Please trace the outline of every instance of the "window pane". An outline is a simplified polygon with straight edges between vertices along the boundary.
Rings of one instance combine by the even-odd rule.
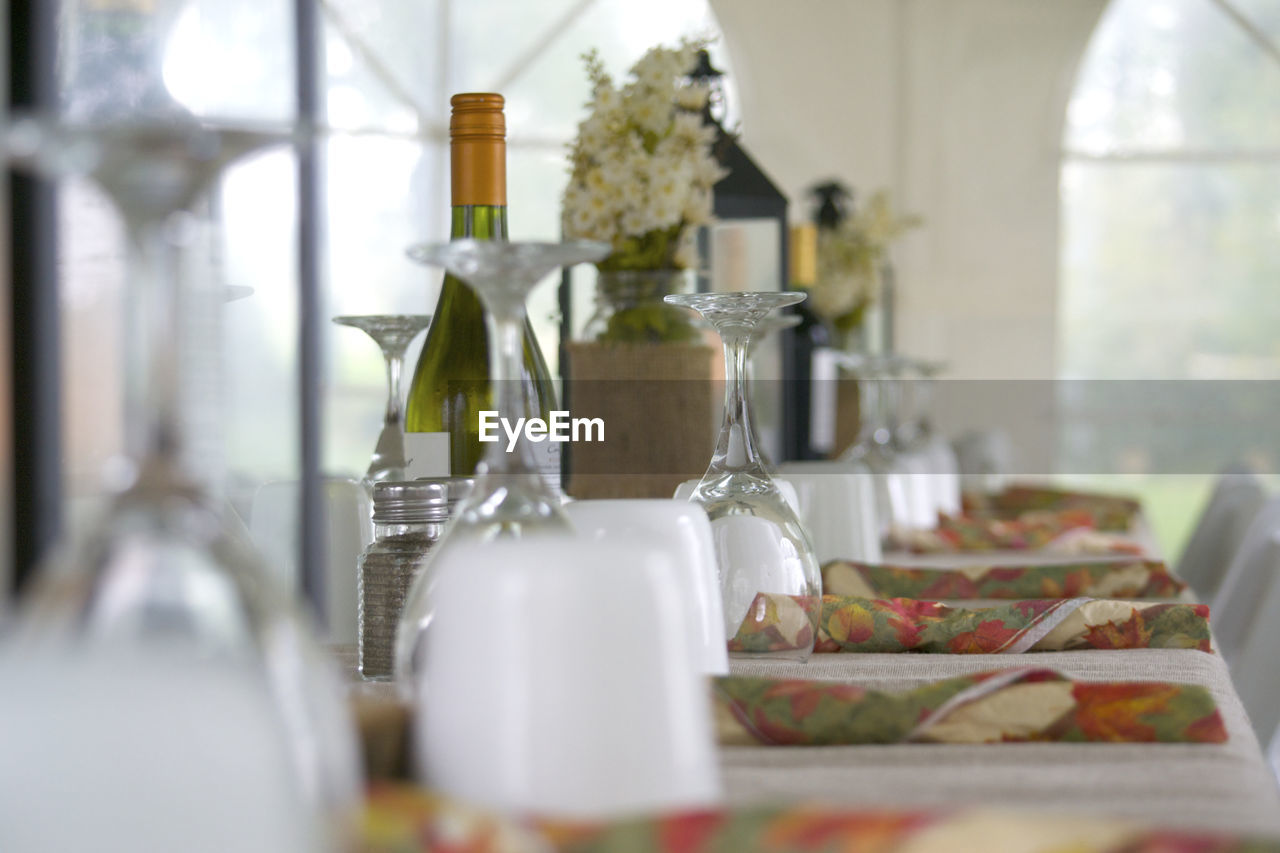
[[[437,3],[369,3],[356,0],[337,0],[322,5],[325,37],[326,105],[330,125],[347,129],[380,130],[395,133],[442,132],[448,117],[447,101],[442,103],[440,88],[441,36]]]
[[[1243,150],[1280,146],[1280,112],[1273,108],[1280,99],[1280,63],[1262,51],[1224,11],[1206,0],[1115,0],[1104,15],[1081,66],[1075,92],[1069,108],[1065,143],[1067,150],[1100,153],[1119,149],[1166,150],[1216,148]],[[1280,15],[1280,6],[1267,0],[1249,11],[1269,10],[1257,19],[1274,28]]]
[[[324,468],[328,474],[363,475],[381,429],[387,390],[384,363],[377,345],[362,331],[330,324],[328,318],[342,314],[402,313],[431,314],[439,292],[442,272],[413,263],[404,252],[413,243],[448,239],[447,148],[437,144],[424,146],[417,141],[362,136],[335,138],[325,146],[327,209],[327,304],[323,311],[326,373]],[[406,354],[404,387],[407,391],[421,343],[421,335]]]
[[[1062,178],[1063,227],[1060,338],[1061,375],[1097,379],[1132,378],[1280,378],[1280,301],[1274,297],[1280,270],[1280,164],[1135,164],[1071,162],[1064,167]]]

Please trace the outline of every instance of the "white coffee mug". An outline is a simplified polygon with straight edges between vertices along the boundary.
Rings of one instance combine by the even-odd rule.
[[[629,539],[637,539],[667,549],[677,568],[677,578],[681,596],[692,605],[689,610],[698,644],[697,654],[701,672],[715,675],[728,673],[728,665],[720,584],[710,522],[700,505],[669,499],[627,499],[623,500],[583,500],[567,504],[564,508],[578,534],[588,539],[609,543],[622,543]]]
[[[633,543],[625,549],[572,536],[536,536],[516,541],[460,542],[439,553],[434,563],[436,609],[416,703],[416,767],[420,781],[437,790],[507,814],[599,819],[634,813],[703,807],[716,803],[721,795],[707,684],[695,663],[695,645],[669,550]]]

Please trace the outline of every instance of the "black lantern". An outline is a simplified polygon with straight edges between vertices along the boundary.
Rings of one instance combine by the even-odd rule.
[[[707,83],[710,93],[703,120],[716,128],[713,152],[728,174],[713,187],[713,211],[717,222],[701,231],[698,239],[700,267],[706,272],[699,286],[712,291],[779,290],[787,288],[789,275],[787,198],[741,146],[736,136],[722,128],[724,110],[723,73],[714,67],[704,49],[690,78]],[[753,391],[753,407],[762,441],[775,460],[801,458],[809,430],[808,376],[800,377],[794,334],[786,329],[775,338],[762,342],[755,355],[757,386]]]

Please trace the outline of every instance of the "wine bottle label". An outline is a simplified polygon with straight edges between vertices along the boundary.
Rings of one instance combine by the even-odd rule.
[[[562,447],[559,442],[549,440],[540,442],[530,442],[529,445],[534,463],[546,482],[551,488],[554,493],[558,493],[561,486],[561,455]]]
[[[450,466],[450,433],[443,432],[405,432],[404,439],[406,462],[405,473],[406,479],[416,479],[426,477],[447,477],[451,475]]]
[[[813,450],[824,455],[835,449],[836,437],[837,406],[838,354],[836,350],[826,347],[813,349],[811,369],[811,405],[810,420],[811,446]]]
[[[405,432],[406,473],[406,479],[415,479],[425,477],[446,477],[454,475],[450,468],[450,435],[446,432]],[[553,441],[527,442],[535,465],[546,481],[557,492],[561,485],[561,444]]]

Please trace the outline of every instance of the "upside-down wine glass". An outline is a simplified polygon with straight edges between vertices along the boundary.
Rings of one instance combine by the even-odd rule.
[[[913,526],[928,528],[936,527],[938,514],[957,515],[961,509],[959,492],[958,467],[949,443],[935,433],[932,423],[932,410],[937,378],[944,366],[940,363],[902,357],[902,372],[905,377],[900,383],[900,414],[894,434],[894,445],[909,469],[918,473],[911,480],[915,493],[913,500],[919,505],[913,514]]]
[[[411,247],[408,255],[415,261],[447,270],[474,290],[485,310],[489,346],[489,371],[499,420],[514,425],[521,418],[537,415],[537,407],[520,377],[522,330],[526,314],[525,301],[534,287],[556,268],[603,259],[610,250],[608,244],[585,241],[554,243],[462,240]],[[568,535],[572,528],[561,508],[561,496],[542,477],[523,432],[510,452],[500,428],[500,440],[490,443],[476,469],[475,484],[459,505],[442,540],[435,546],[429,559],[436,562],[452,541],[463,539],[495,540],[544,535]],[[432,618],[431,592],[434,576],[429,564],[420,571],[409,590],[397,632],[396,659],[397,679],[407,684],[421,664],[422,635]]]
[[[877,509],[882,539],[891,540],[904,531],[916,526],[917,514],[913,510],[906,467],[896,442],[903,420],[903,386],[901,375],[905,365],[905,359],[892,355],[849,355],[842,357],[841,367],[857,378],[859,403],[859,429],[857,441],[840,456],[842,460],[864,464],[874,476]]]
[[[269,119],[243,95],[251,89],[209,69],[221,49],[216,27],[201,26],[209,10],[187,0],[149,0],[145,3],[73,3],[61,23],[64,71],[59,115],[23,117],[5,129],[5,151],[12,164],[51,175],[87,174],[105,193],[123,220],[125,253],[123,357],[126,485],[114,493],[97,523],[40,567],[19,612],[14,641],[34,654],[51,650],[68,661],[109,654],[163,683],[166,664],[198,680],[222,669],[237,671],[265,705],[286,767],[272,767],[293,783],[293,795],[335,846],[356,812],[360,793],[355,730],[336,672],[288,594],[276,586],[218,498],[218,475],[208,469],[217,451],[198,442],[217,416],[206,400],[216,384],[221,293],[208,275],[197,275],[194,245],[206,193],[232,161],[297,138],[291,114]],[[259,23],[261,9],[229,5],[214,17],[228,27]],[[261,82],[276,83],[269,70],[245,60],[242,70]],[[237,762],[277,761],[275,754],[235,756]],[[190,767],[194,777],[217,768]],[[121,783],[128,783],[128,767],[120,767]]]
[[[386,361],[388,397],[382,430],[377,441],[369,467],[364,477],[367,486],[382,481],[396,481],[404,479],[406,465],[403,402],[401,390],[401,377],[405,352],[414,338],[431,323],[431,315],[345,315],[332,318],[333,322],[362,330],[378,344]]]
[[[188,247],[197,202],[230,162],[249,153],[291,139],[287,134],[212,126],[188,118],[82,127],[29,119],[10,129],[5,143],[14,163],[57,174],[73,169],[87,171],[117,207],[127,229],[125,371],[126,452],[133,482],[113,497],[103,517],[82,541],[59,551],[39,572],[21,615],[20,641],[78,649],[127,648],[185,654],[191,662],[228,661],[260,672],[280,716],[292,764],[305,799],[321,813],[345,822],[359,795],[354,728],[326,659],[287,596],[270,582],[252,549],[230,529],[186,453],[181,406],[184,354],[191,345],[178,333],[201,295],[187,274]]]
[[[798,326],[802,322],[802,318],[798,315],[792,314],[769,314],[760,321],[755,332],[749,340],[747,354],[749,370],[751,370],[750,364],[759,346],[772,335],[778,332]]]
[[[722,427],[708,470],[689,498],[705,507],[713,527],[727,625],[764,625],[769,619],[778,621],[767,645],[742,648],[731,641],[730,650],[734,655],[805,660],[813,650],[821,601],[821,577],[812,542],[795,513],[774,482],[759,449],[747,393],[746,360],[752,338],[758,333],[761,322],[773,310],[802,301],[807,295],[790,291],[668,295],[665,301],[697,310],[720,334],[725,351],[726,385]],[[779,608],[786,601],[776,596],[793,596],[796,605],[784,615]],[[774,595],[771,604],[761,593]]]

